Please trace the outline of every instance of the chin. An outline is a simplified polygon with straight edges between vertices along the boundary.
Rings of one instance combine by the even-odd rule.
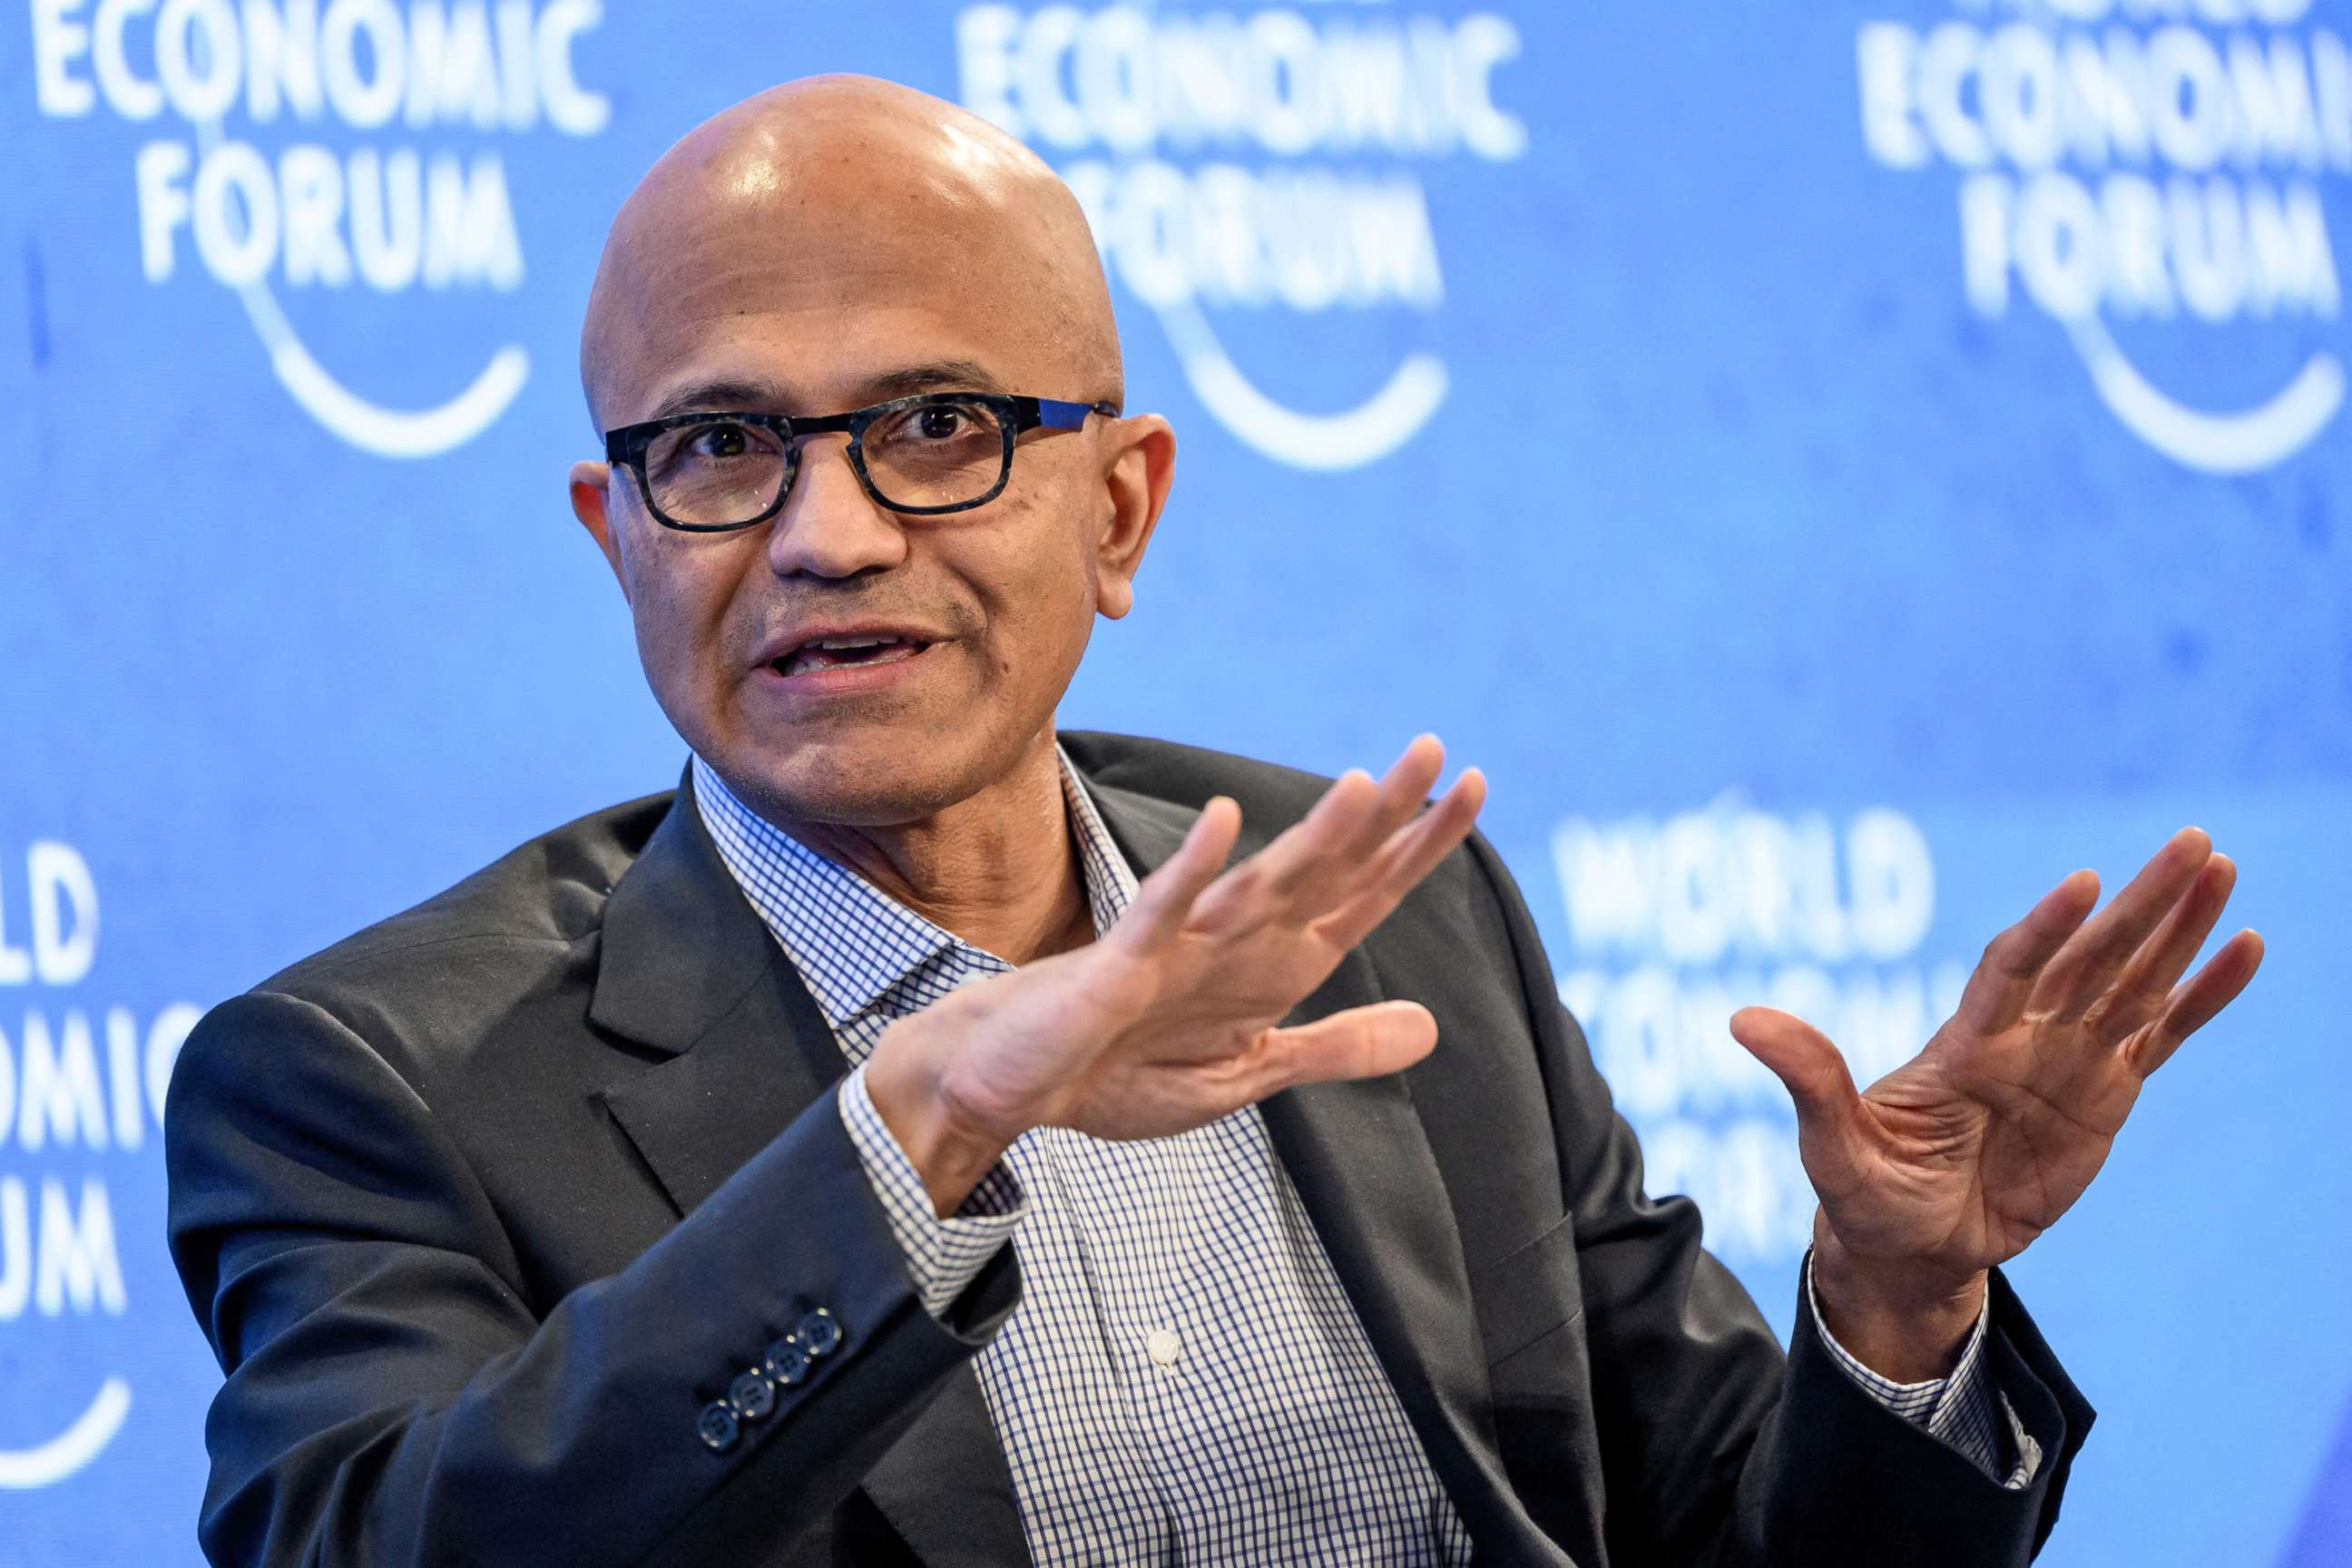
[[[947,754],[934,742],[878,734],[867,744],[751,745],[705,757],[743,800],[764,816],[868,827],[898,826],[920,820],[980,793],[994,777],[975,756]]]

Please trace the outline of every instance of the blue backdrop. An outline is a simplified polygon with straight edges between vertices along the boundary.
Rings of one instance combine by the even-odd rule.
[[[2240,912],[2272,942],[2252,992],[2158,1079],[2097,1186],[2013,1272],[2101,1415],[2046,1562],[2316,1566],[2352,1559],[2352,1263],[2344,1246],[2351,973],[2336,912],[2352,876],[2352,622],[2342,268],[2352,226],[2352,7],[2322,0],[1811,0],[1710,6],[1395,0],[1106,5],[597,5],[594,0],[29,0],[0,22],[0,1563],[190,1563],[213,1368],[166,1260],[158,1112],[175,1047],[200,1008],[580,812],[672,783],[683,753],[643,689],[618,595],[562,500],[567,462],[593,452],[572,365],[578,317],[605,223],[642,168],[692,122],[772,80],[819,69],[871,70],[960,100],[1013,127],[1067,174],[1097,221],[1124,320],[1132,406],[1165,410],[1182,437],[1179,483],[1129,621],[1104,628],[1062,716],[1339,771],[1433,727],[1494,780],[1485,825],[1528,890],[1568,996],[1652,1154],[1653,1187],[1699,1194],[1717,1246],[1785,1330],[1808,1208],[1781,1095],[1727,1039],[1732,1005],[1774,998],[1822,1022],[1868,1076],[1921,1042],[1985,939],[2076,864],[2116,879],[2192,819],[2241,859]]]

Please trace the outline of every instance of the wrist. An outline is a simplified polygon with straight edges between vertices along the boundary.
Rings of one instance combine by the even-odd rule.
[[[1913,1384],[1949,1376],[1983,1312],[1988,1277],[1982,1270],[1957,1278],[1909,1260],[1863,1258],[1846,1249],[1823,1221],[1817,1220],[1811,1265],[1813,1295],[1823,1326],[1850,1355],[1877,1374],[1895,1383]]]
[[[879,1117],[920,1178],[938,1218],[949,1218],[1003,1156],[1013,1139],[976,1126],[958,1115],[940,1088],[942,1077],[920,1032],[906,1029],[902,1023],[885,1032],[865,1067],[866,1093]]]

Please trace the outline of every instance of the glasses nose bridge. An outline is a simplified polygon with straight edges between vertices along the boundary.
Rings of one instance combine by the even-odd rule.
[[[830,520],[807,516],[811,510],[823,511],[846,501],[849,498],[816,493],[839,481],[838,478],[814,481],[808,459],[811,443],[822,443],[819,448],[820,468],[824,450],[837,451],[852,486],[856,503],[864,506],[876,521],[896,527],[898,521],[887,500],[877,491],[865,468],[859,443],[863,429],[854,427],[811,431],[793,430],[787,447],[791,460],[770,521],[775,533],[787,535],[806,534],[813,521],[822,535],[835,531]]]
[[[862,444],[863,422],[840,428],[809,430],[792,428],[787,445],[790,454],[784,497],[779,497],[781,503],[803,488],[811,444],[838,442],[836,449],[867,500],[887,510],[887,502],[876,492],[865,466]]]

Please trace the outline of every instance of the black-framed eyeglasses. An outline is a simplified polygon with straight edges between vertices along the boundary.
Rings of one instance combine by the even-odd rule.
[[[690,412],[605,431],[606,459],[632,470],[647,510],[662,525],[686,531],[711,532],[747,528],[765,521],[781,508],[798,471],[800,440],[810,436],[846,432],[848,461],[868,496],[892,511],[933,516],[976,508],[998,497],[1008,483],[1017,436],[1032,428],[1077,430],[1090,413],[1117,416],[1116,405],[996,394],[944,391],[903,397],[845,413],[813,418],[742,411]]]

